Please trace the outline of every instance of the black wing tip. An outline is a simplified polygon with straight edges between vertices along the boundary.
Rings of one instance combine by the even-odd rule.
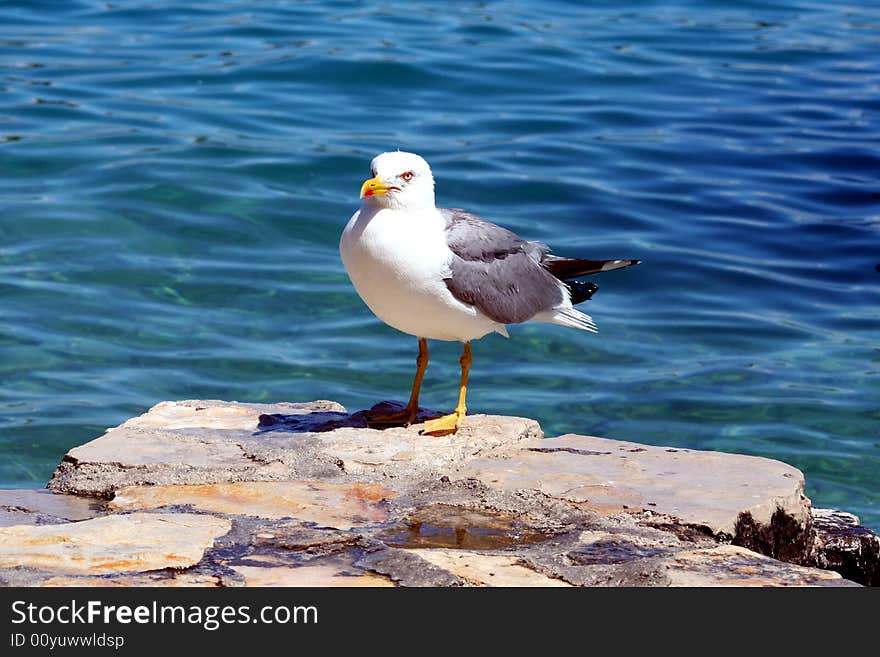
[[[575,305],[591,299],[595,292],[599,289],[598,285],[592,282],[570,281],[564,282],[570,291],[571,303]]]

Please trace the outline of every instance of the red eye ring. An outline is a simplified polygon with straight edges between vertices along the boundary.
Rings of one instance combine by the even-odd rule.
[[[407,182],[411,181],[415,174],[411,171],[406,171],[400,175],[400,177],[403,181]]]

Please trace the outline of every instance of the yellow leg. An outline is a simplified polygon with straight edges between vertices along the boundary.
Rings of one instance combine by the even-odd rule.
[[[472,354],[469,342],[465,342],[462,356],[460,360],[461,368],[461,378],[459,398],[458,403],[453,413],[433,420],[426,421],[421,433],[436,436],[440,436],[455,433],[466,415],[466,395],[469,372],[472,361]]]
[[[374,413],[369,416],[368,423],[372,425],[403,425],[408,426],[413,423],[418,412],[420,390],[425,372],[429,361],[429,353],[426,338],[419,338],[419,353],[416,360],[417,368],[409,401],[406,407],[402,411],[391,413]]]

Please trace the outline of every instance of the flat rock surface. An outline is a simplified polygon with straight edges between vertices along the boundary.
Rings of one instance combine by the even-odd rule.
[[[236,565],[231,568],[243,577],[245,586],[264,587],[338,587],[345,588],[358,587],[392,587],[395,583],[386,576],[356,568],[348,558],[332,558],[320,560],[316,563],[293,566],[280,563],[274,560],[251,560],[248,565]]]
[[[799,470],[780,461],[743,455],[655,446],[570,434],[521,445],[470,461],[460,474],[477,478],[490,486],[511,489],[538,489],[552,496],[583,504],[592,509],[606,513],[628,510],[649,510],[674,516],[689,524],[708,527],[713,533],[734,536],[739,515],[747,511],[758,524],[767,524],[779,508],[805,526],[810,516],[809,500],[804,496],[804,476]]]
[[[49,577],[38,584],[43,587],[78,587],[101,588],[124,587],[220,587],[222,581],[218,576],[204,574],[181,572],[166,573],[151,573],[97,576],[85,575],[62,575]]]
[[[419,435],[420,426],[369,429],[364,412],[350,414],[334,402],[260,404],[195,400],[163,403],[66,454],[48,486],[55,491],[0,491],[0,540],[0,586],[549,586],[852,586],[839,573],[868,584],[875,575],[880,542],[851,515],[835,512],[812,514],[801,472],[783,463],[756,457],[663,447],[575,435],[544,439],[536,421],[511,417],[470,415],[456,434],[439,438]]]
[[[782,563],[738,546],[721,545],[711,548],[679,552],[662,563],[668,576],[670,586],[733,586],[742,587],[837,586],[849,584],[836,572]]]
[[[476,586],[511,587],[571,587],[568,583],[559,579],[554,579],[518,564],[517,555],[493,554],[463,550],[435,549],[413,549],[412,553],[430,563],[451,573]]]
[[[22,566],[58,572],[95,574],[139,572],[164,568],[186,568],[200,561],[205,550],[213,545],[214,539],[228,531],[232,525],[228,520],[205,515],[135,513],[124,515],[114,515],[61,525],[37,526],[17,526],[0,528],[0,567]]]
[[[195,509],[231,515],[248,515],[266,518],[294,518],[323,527],[346,529],[365,524],[382,522],[389,517],[381,502],[395,494],[391,490],[378,483],[339,483],[312,481],[287,481],[283,482],[238,482],[223,484],[170,486],[137,486],[120,489],[109,505],[113,510],[139,510],[178,506],[187,506]]]
[[[363,413],[349,414],[336,402],[320,401],[306,403],[260,404],[193,400],[160,403],[146,413],[107,431],[103,436],[67,452],[48,486],[57,491],[108,497],[118,488],[134,485],[180,485],[262,480],[319,479],[368,480],[412,478],[444,470],[483,452],[543,436],[537,422],[521,418],[477,415],[469,416],[457,434],[438,438],[419,435],[420,425],[379,430],[368,428]]]
[[[0,490],[0,527],[19,525],[55,524],[67,521],[82,520],[100,515],[103,511],[103,501],[95,498],[81,497],[59,494],[46,490],[12,489],[8,490]]]

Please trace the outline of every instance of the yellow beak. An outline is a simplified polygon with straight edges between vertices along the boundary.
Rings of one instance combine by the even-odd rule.
[[[361,187],[360,198],[370,197],[376,195],[383,195],[387,194],[389,187],[382,181],[378,177],[374,177],[365,181]]]

